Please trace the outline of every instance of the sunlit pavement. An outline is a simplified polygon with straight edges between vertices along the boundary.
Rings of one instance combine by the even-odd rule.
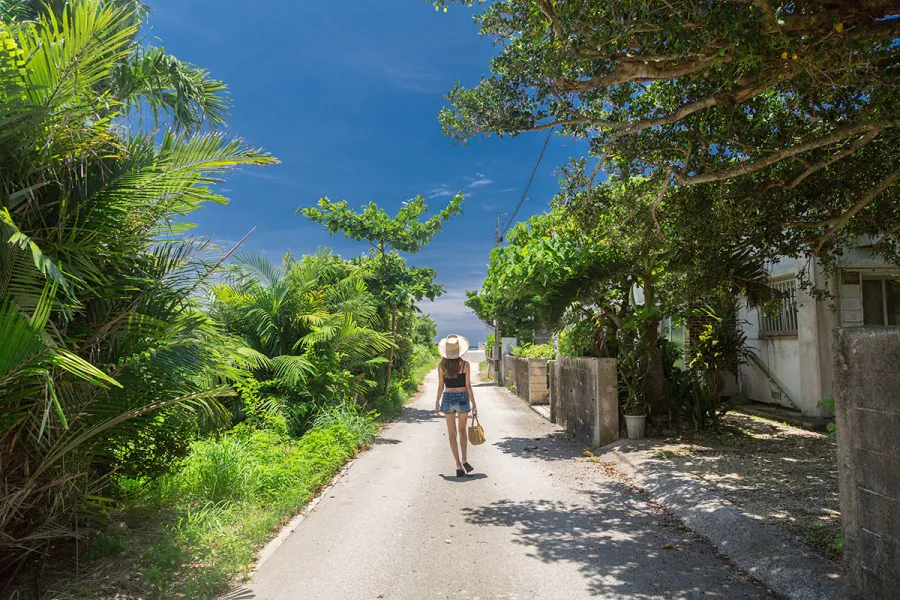
[[[407,599],[440,598],[529,600],[533,599],[628,598],[660,599],[695,598],[747,599],[771,597],[765,589],[731,567],[707,545],[623,483],[606,476],[601,465],[578,460],[583,449],[509,393],[488,384],[476,384],[475,393],[488,442],[469,451],[469,460],[476,469],[474,477],[457,480],[443,419],[433,414],[437,380],[434,372],[427,378],[424,392],[397,421],[387,426],[374,447],[360,456],[278,549],[261,565],[248,585],[231,593],[229,598],[290,599]],[[475,370],[484,353],[473,352],[467,355]]]

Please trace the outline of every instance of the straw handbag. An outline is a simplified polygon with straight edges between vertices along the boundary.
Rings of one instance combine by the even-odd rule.
[[[485,443],[485,436],[483,428],[478,420],[477,416],[473,413],[472,418],[472,424],[468,428],[468,439],[470,444],[475,445],[479,445]]]

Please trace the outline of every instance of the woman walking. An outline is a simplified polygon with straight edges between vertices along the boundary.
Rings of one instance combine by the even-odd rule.
[[[442,358],[439,365],[439,383],[435,408],[436,413],[445,417],[451,449],[456,465],[456,477],[465,477],[474,469],[467,461],[467,422],[469,410],[477,416],[477,409],[470,379],[470,369],[468,363],[462,358],[469,349],[469,344],[465,337],[451,334],[439,342],[438,349]]]

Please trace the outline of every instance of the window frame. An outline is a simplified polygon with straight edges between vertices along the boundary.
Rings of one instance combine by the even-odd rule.
[[[781,298],[781,313],[776,317],[768,317],[762,307],[758,311],[758,330],[760,339],[781,338],[796,338],[799,334],[799,303],[797,297],[799,289],[796,275],[793,274],[770,280],[770,285],[781,294],[788,293]],[[768,329],[767,326],[773,324],[782,325],[786,327]],[[793,329],[789,328],[793,324]]]
[[[844,275],[849,274],[856,275],[856,283],[847,285],[857,285],[860,291],[860,298],[863,321],[861,325],[845,325],[844,320],[843,310],[840,315],[840,327],[845,328],[855,328],[896,327],[900,325],[890,325],[890,314],[888,308],[888,281],[897,281],[897,273],[888,270],[860,268],[841,269],[840,276],[840,285],[844,285]],[[879,281],[881,285],[881,302],[883,325],[865,324],[865,302],[863,281]],[[840,299],[843,303],[843,295]]]

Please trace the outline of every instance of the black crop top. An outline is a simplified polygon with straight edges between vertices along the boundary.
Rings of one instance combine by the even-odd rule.
[[[445,375],[443,378],[445,388],[462,388],[466,387],[466,377],[465,366],[463,365],[457,375],[453,377],[449,377]]]

